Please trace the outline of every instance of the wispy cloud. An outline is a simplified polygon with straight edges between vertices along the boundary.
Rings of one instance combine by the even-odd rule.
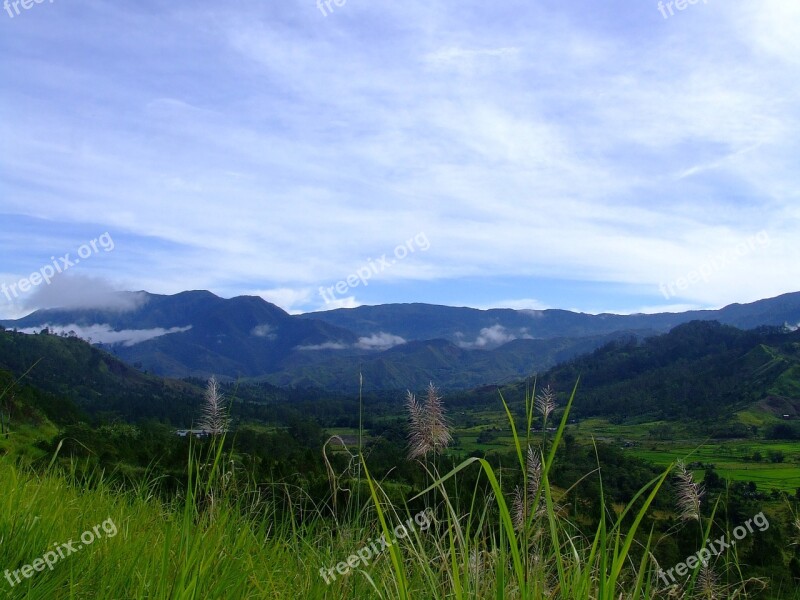
[[[116,252],[86,269],[139,289],[165,293],[205,287],[223,295],[269,291],[263,296],[294,313],[321,308],[315,290],[398,243],[398,233],[426,231],[436,245],[342,302],[342,306],[431,299],[437,282],[439,303],[487,303],[465,280],[503,283],[495,297],[526,298],[533,292],[549,306],[595,305],[585,291],[595,285],[607,286],[604,309],[659,303],[657,283],[734,241],[765,229],[773,241],[770,250],[737,265],[736,272],[686,291],[680,302],[707,306],[791,292],[799,279],[800,177],[793,157],[800,155],[800,66],[798,6],[788,2],[712,4],[665,21],[652,4],[615,0],[600,7],[590,0],[559,4],[521,1],[465,7],[459,1],[348,3],[346,12],[322,19],[312,1],[296,0],[276,4],[244,0],[232,8],[204,0],[178,0],[161,6],[103,5],[77,0],[2,23],[0,76],[15,119],[4,119],[3,139],[14,151],[0,155],[4,191],[0,199],[0,254],[14,258],[5,268],[11,281],[28,275],[51,255],[40,239],[91,221],[115,232]],[[23,217],[33,224],[24,236],[15,229]]]
[[[345,350],[352,349],[374,351],[380,351],[388,349],[398,345],[406,344],[406,340],[399,336],[384,332],[380,332],[369,336],[360,337],[357,342],[353,344],[349,344],[341,342],[327,342],[316,345],[301,345],[296,347],[296,350],[305,351],[336,350]]]
[[[465,69],[473,68],[479,61],[484,60],[488,62],[493,62],[515,58],[520,54],[520,48],[516,47],[483,48],[479,49],[470,49],[453,46],[453,47],[440,48],[429,53],[423,57],[424,61],[435,67]]]
[[[333,350],[343,350],[351,347],[347,344],[339,342],[326,342],[321,344],[303,345],[299,345],[294,349],[301,351],[310,351]]]
[[[100,343],[112,345],[120,344],[127,347],[166,335],[189,331],[193,326],[166,328],[156,328],[140,330],[113,330],[109,324],[97,324],[89,326],[81,326],[76,324],[64,325],[51,325],[47,324],[40,327],[20,329],[22,333],[37,333],[42,329],[47,328],[53,333],[58,334],[74,332],[79,337],[86,340],[91,340],[92,343]]]
[[[361,337],[356,344],[356,347],[368,350],[384,350],[399,345],[405,344],[406,340],[399,336],[383,332],[382,332],[369,336]]]
[[[273,332],[273,327],[268,324],[262,324],[264,325],[259,325],[253,328],[251,332],[253,336],[259,337],[271,340],[277,339],[277,334]]]
[[[487,328],[482,328],[477,338],[473,341],[459,341],[457,342],[460,347],[468,349],[491,349],[517,339],[533,339],[531,335],[527,333],[527,330],[523,329],[515,333],[508,330],[503,326],[498,324]]]

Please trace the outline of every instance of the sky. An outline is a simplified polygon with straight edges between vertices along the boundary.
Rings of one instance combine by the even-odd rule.
[[[114,289],[168,294],[203,288],[222,296],[258,295],[292,313],[393,302],[419,302],[472,307],[559,308],[591,312],[656,312],[719,307],[800,290],[800,7],[796,0],[661,2],[650,0],[504,0],[500,2],[418,0],[305,0],[210,2],[203,0],[139,1],[19,0],[5,4],[0,17],[0,317],[11,318],[56,305],[98,307],[115,302]]]

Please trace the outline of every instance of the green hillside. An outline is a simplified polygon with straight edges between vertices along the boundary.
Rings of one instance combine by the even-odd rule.
[[[575,417],[601,416],[619,422],[674,421],[681,420],[696,423],[723,423],[741,411],[752,409],[768,413],[775,421],[787,413],[792,420],[800,418],[800,331],[789,332],[775,327],[744,331],[714,322],[692,322],[675,328],[668,334],[643,340],[615,342],[566,364],[554,368],[542,376],[542,381],[558,389],[568,389],[569,383],[581,377],[581,398],[575,407]],[[520,390],[521,383],[508,389]]]
[[[46,334],[28,335],[0,329],[0,371],[5,371],[18,377],[27,372],[24,382],[40,391],[37,407],[48,398],[55,406],[44,414],[58,413],[61,409],[69,414],[76,409],[92,413],[100,412],[134,421],[144,417],[161,418],[179,422],[190,422],[200,401],[201,390],[187,383],[150,376],[142,373],[104,351],[96,348],[77,338]],[[69,419],[52,414],[56,423]]]

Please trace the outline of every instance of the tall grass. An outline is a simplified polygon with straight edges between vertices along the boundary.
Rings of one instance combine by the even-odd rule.
[[[617,513],[604,500],[601,468],[586,477],[599,477],[602,510],[597,528],[587,534],[558,505],[570,490],[555,488],[549,478],[577,390],[577,383],[563,408],[557,430],[547,435],[547,420],[555,414],[552,395],[537,396],[534,388],[524,394],[524,434],[517,431],[517,419],[502,396],[523,484],[515,507],[505,474],[482,458],[468,458],[441,475],[436,464],[419,461],[430,482],[405,504],[392,503],[381,482],[371,476],[359,442],[359,470],[353,472],[354,485],[363,477],[370,502],[361,507],[351,500],[343,510],[332,512],[329,503],[306,498],[301,490],[283,485],[248,481],[237,474],[235,454],[223,451],[224,434],[191,448],[184,494],[167,503],[159,499],[157,478],[133,487],[120,488],[99,471],[87,477],[76,461],[37,472],[6,456],[0,456],[0,575],[31,563],[55,544],[77,539],[83,531],[111,517],[120,531],[114,538],[102,539],[13,588],[0,576],[0,598],[83,599],[348,598],[419,599],[644,599],[666,597],[702,597],[698,571],[685,589],[661,589],[651,555],[652,532],[639,532],[646,514],[671,471],[671,467],[649,482]],[[392,545],[342,575],[334,568],[383,535]],[[408,521],[422,500],[433,515],[429,529],[416,528],[400,538],[397,525]],[[470,495],[459,496],[450,484],[469,469],[479,470],[480,477]],[[492,496],[487,502],[480,501],[487,488]],[[706,540],[710,529],[707,523],[700,531]],[[538,411],[541,429],[534,422]]]
[[[540,466],[540,478],[535,487],[522,486],[534,497],[525,499],[533,508],[543,501],[543,510],[523,510],[524,520],[516,526],[498,475],[486,459],[470,457],[436,480],[417,496],[433,492],[439,493],[438,512],[442,517],[437,540],[422,539],[420,547],[410,543],[406,557],[402,556],[403,544],[392,550],[393,582],[400,597],[463,598],[614,598],[635,593],[640,597],[651,597],[651,568],[645,560],[638,572],[628,564],[637,529],[669,473],[669,469],[645,486],[625,508],[615,524],[606,524],[605,510],[593,539],[584,538],[574,525],[561,517],[549,476],[577,389],[577,383],[564,411],[558,428]],[[443,484],[463,469],[478,468],[492,489],[495,514],[488,507],[478,514],[463,509],[452,501]],[[545,441],[543,428],[542,447],[535,451],[529,443],[524,448],[512,413],[501,395],[508,416],[521,471],[525,479],[530,474],[525,458],[542,451]],[[530,441],[534,406],[539,404],[545,424],[554,407],[548,392],[543,405],[534,394],[526,395],[526,442]],[[370,480],[376,509],[385,535],[392,534],[386,523],[384,503],[377,486]],[[633,510],[641,498],[641,502],[627,531],[623,534],[621,524],[627,513]],[[416,572],[420,587],[412,590],[406,570]]]

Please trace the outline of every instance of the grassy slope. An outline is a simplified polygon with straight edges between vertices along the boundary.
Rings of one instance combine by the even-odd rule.
[[[14,599],[151,599],[372,598],[517,598],[521,576],[502,538],[504,531],[490,514],[508,515],[508,509],[498,501],[497,512],[466,513],[470,500],[450,498],[434,485],[433,499],[441,515],[428,531],[420,531],[388,550],[348,575],[338,576],[327,586],[318,572],[321,567],[334,567],[381,536],[381,520],[373,506],[360,515],[345,517],[338,528],[313,511],[292,518],[275,516],[274,506],[299,501],[297,490],[270,486],[261,490],[263,503],[255,512],[252,491],[225,484],[225,477],[212,477],[213,502],[186,503],[163,504],[154,498],[149,483],[127,492],[112,487],[100,477],[80,481],[72,471],[33,473],[8,456],[0,456],[0,480],[5,484],[0,503],[0,565],[13,571],[44,555],[55,544],[80,543],[81,534],[103,523],[113,526],[102,530],[97,540],[12,588],[4,578],[0,580],[0,597]],[[559,517],[552,501],[560,494],[543,480],[540,490],[544,513],[535,517],[530,530],[537,540],[540,560],[530,563],[525,598],[628,598],[634,589],[645,599],[660,597],[654,572],[616,555],[623,540],[615,541],[612,521],[595,532],[579,532]],[[410,515],[402,509],[380,502],[389,531]],[[451,502],[459,521],[443,518],[441,510]],[[200,498],[204,487],[190,484],[186,490]],[[523,543],[523,534],[515,531],[512,546]],[[783,592],[773,598],[796,598],[791,593]],[[596,554],[591,551],[591,541],[599,542]],[[189,472],[210,472],[190,465]],[[209,466],[213,457],[207,456],[201,463]]]
[[[36,476],[18,468],[7,458],[0,458],[0,477],[7,489],[0,498],[0,564],[13,571],[43,555],[56,543],[77,542],[83,532],[111,518],[119,533],[113,537],[106,536],[56,564],[53,570],[37,573],[12,589],[6,579],[0,579],[0,597],[39,599],[79,598],[92,599],[151,598],[246,598],[303,596],[304,582],[285,575],[287,571],[302,575],[296,550],[281,543],[262,544],[268,524],[257,530],[228,511],[221,511],[213,525],[184,523],[180,512],[155,502],[144,488],[137,493],[120,493],[101,482],[92,482],[92,490],[68,485],[64,477],[54,474]]]

